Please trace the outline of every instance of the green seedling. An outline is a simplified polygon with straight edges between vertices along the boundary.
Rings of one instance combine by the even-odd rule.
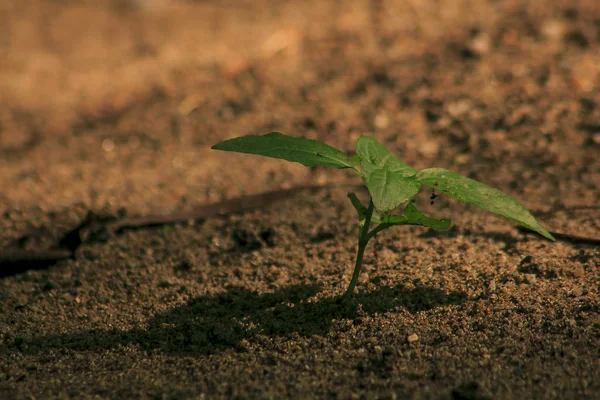
[[[402,225],[418,225],[438,230],[448,229],[451,223],[449,219],[438,219],[424,215],[415,207],[413,198],[424,185],[466,203],[470,203],[532,230],[553,241],[553,236],[520,204],[513,198],[498,190],[481,183],[442,168],[429,168],[418,171],[409,167],[373,138],[363,136],[358,139],[356,145],[356,154],[352,157],[324,143],[314,140],[293,137],[274,132],[262,136],[248,135],[224,141],[214,145],[212,149],[260,155],[300,163],[309,167],[321,166],[342,169],[351,169],[361,176],[370,195],[369,204],[365,207],[353,192],[347,194],[357,212],[359,221],[358,248],[353,276],[343,297],[351,296],[359,276],[365,249],[368,243],[377,233],[392,227]],[[406,202],[403,215],[387,213]]]

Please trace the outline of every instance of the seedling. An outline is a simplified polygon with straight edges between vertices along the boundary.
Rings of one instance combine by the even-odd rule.
[[[309,167],[321,166],[341,169],[350,168],[362,177],[370,195],[369,204],[365,207],[353,192],[347,194],[357,212],[359,221],[358,248],[353,276],[343,297],[351,296],[359,276],[365,249],[370,239],[383,230],[400,225],[418,225],[439,230],[448,229],[451,223],[449,219],[437,219],[424,215],[415,207],[413,198],[424,184],[433,189],[431,201],[437,197],[437,191],[464,202],[473,204],[483,209],[513,221],[553,241],[553,236],[520,204],[513,198],[498,190],[471,179],[441,168],[429,168],[418,171],[409,167],[373,138],[364,136],[358,138],[356,145],[356,154],[351,157],[328,145],[315,140],[293,137],[274,132],[262,136],[248,135],[224,141],[214,145],[212,149],[260,155],[300,163]],[[403,215],[387,213],[406,202]]]

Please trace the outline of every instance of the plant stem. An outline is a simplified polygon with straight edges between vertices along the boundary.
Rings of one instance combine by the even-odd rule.
[[[386,223],[382,223],[377,226],[370,232],[368,234],[368,239],[370,239],[376,235],[378,233],[393,226],[394,225]]]
[[[372,235],[369,235],[369,230],[374,209],[374,204],[371,197],[369,201],[369,206],[366,213],[365,218],[365,223],[361,228],[359,232],[358,247],[354,271],[352,276],[351,281],[343,297],[348,299],[352,294],[358,280],[362,263],[365,248]]]

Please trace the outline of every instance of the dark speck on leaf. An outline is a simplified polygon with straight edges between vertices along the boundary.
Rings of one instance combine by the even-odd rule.
[[[432,205],[434,204],[434,200],[440,195],[436,195],[435,193],[435,190],[432,190],[432,193],[430,197],[431,202],[429,203]]]

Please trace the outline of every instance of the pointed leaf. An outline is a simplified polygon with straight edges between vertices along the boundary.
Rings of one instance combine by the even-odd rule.
[[[553,236],[530,214],[528,210],[511,197],[504,193],[498,190],[476,181],[462,176],[456,173],[440,168],[431,168],[420,171],[416,176],[417,181],[425,185],[440,191],[463,202],[473,204],[481,208],[513,221],[534,231],[549,239],[554,240]]]
[[[439,230],[444,230],[450,228],[451,222],[449,219],[438,219],[424,215],[410,202],[409,202],[406,207],[404,215],[385,214],[381,219],[381,223],[391,225],[419,225]]]
[[[357,170],[351,159],[342,152],[328,145],[318,141],[304,138],[299,138],[286,135],[277,132],[273,132],[268,134],[260,136],[256,135],[248,135],[224,141],[212,146],[212,149],[260,155],[299,163],[311,167],[320,166],[338,168],[351,168]]]

